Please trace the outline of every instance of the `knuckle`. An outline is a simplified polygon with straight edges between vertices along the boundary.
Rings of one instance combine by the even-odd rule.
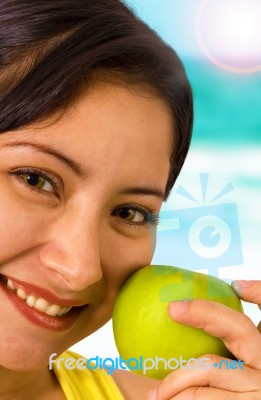
[[[221,360],[221,357],[218,355],[210,353],[208,353],[198,357],[201,359],[205,358],[203,359],[208,362],[208,365],[209,367],[203,370],[202,369],[202,374],[204,374],[204,376],[209,378],[210,379],[213,374],[216,370],[210,367],[215,363],[219,364]]]
[[[204,388],[202,387],[193,387],[189,389],[188,389],[184,400],[202,400],[204,395]]]
[[[217,354],[215,354],[209,353],[205,354],[199,358],[205,357],[203,358],[209,358],[211,362],[219,361],[220,357],[221,356],[215,355]]]
[[[204,306],[204,307],[206,310],[206,312],[212,313],[214,312],[216,308],[215,306],[215,302],[212,301],[207,299],[198,299],[197,301],[200,307]]]
[[[157,387],[157,395],[159,399],[164,398],[167,396],[170,389],[173,384],[173,373],[170,373],[161,381]]]
[[[260,400],[261,396],[261,394],[258,390],[258,392],[255,392],[251,394],[251,400]]]
[[[257,329],[256,328],[252,320],[247,315],[243,314],[239,317],[241,317],[241,321],[238,325],[239,330],[240,328],[240,333],[241,337],[245,337],[245,335],[248,339],[249,335],[249,331],[250,333],[253,329],[253,328]]]
[[[244,314],[242,314],[242,320],[244,321],[242,321],[245,325],[246,329],[247,327],[251,328],[255,325],[254,324],[250,317]]]

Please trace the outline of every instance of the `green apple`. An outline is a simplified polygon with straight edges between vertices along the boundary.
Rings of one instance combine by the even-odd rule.
[[[141,374],[158,379],[161,379],[174,369],[179,368],[182,356],[182,361],[196,358],[208,353],[217,354],[224,357],[231,357],[232,355],[219,338],[211,336],[202,330],[177,323],[170,318],[167,312],[167,308],[170,301],[190,299],[208,299],[222,303],[238,311],[243,312],[241,301],[231,287],[225,282],[215,277],[171,266],[150,265],[141,269],[133,274],[124,284],[117,297],[113,312],[113,328],[116,345],[119,352],[129,369]]]

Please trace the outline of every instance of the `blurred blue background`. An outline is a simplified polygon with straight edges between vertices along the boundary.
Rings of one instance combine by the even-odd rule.
[[[125,2],[166,41],[178,54],[182,60],[193,88],[195,103],[195,118],[194,133],[192,145],[200,145],[241,146],[249,145],[255,147],[261,144],[261,29],[260,27],[259,53],[256,57],[260,67],[259,72],[247,74],[233,74],[219,68],[207,59],[196,36],[196,20],[201,0],[149,0],[129,0]],[[213,4],[223,2],[215,0]],[[250,5],[251,1],[245,1]],[[261,7],[259,18],[261,19]]]

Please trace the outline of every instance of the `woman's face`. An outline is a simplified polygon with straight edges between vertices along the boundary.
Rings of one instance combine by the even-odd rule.
[[[160,100],[121,86],[108,84],[97,84],[57,122],[50,124],[35,124],[26,128],[0,135],[0,221],[1,225],[0,262],[1,281],[0,286],[0,365],[15,370],[31,370],[47,365],[50,354],[61,352],[97,329],[110,319],[114,300],[121,285],[130,274],[151,262],[154,248],[155,226],[147,221],[149,212],[159,212],[170,168],[171,139],[173,126],[170,113]],[[65,306],[72,307],[66,316],[51,316],[47,314],[65,313]]]

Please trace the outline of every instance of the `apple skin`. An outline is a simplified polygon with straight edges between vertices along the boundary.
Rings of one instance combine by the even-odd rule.
[[[173,358],[186,360],[199,357],[205,354],[216,354],[223,357],[234,358],[220,339],[210,335],[202,330],[177,323],[170,319],[167,310],[169,301],[192,299],[207,299],[221,303],[243,313],[242,303],[229,284],[215,277],[208,275],[170,266],[150,265],[135,272],[125,283],[119,293],[114,306],[113,315],[113,329],[115,341],[119,353],[125,361],[131,358],[141,359],[160,357],[166,360]],[[163,363],[159,363],[157,369],[146,370],[146,376],[161,380],[174,369],[164,369]],[[130,369],[143,375],[142,369],[134,369],[136,365],[132,363]]]

